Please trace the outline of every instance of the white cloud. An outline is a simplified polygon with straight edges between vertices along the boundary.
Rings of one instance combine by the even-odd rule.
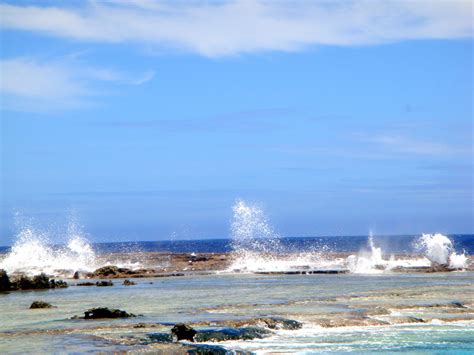
[[[78,40],[116,43],[123,42],[137,42],[185,50],[207,56],[219,56],[270,50],[291,51],[314,45],[364,45],[414,39],[444,39],[472,37],[473,31],[472,1],[444,0],[422,1],[387,0],[381,1],[366,0],[352,1],[256,1],[247,0],[218,2],[210,1],[192,1],[186,2],[139,0],[131,1],[117,0],[87,2],[83,7],[21,6],[9,4],[0,4],[2,28],[40,32],[54,36]]]
[[[427,141],[405,137],[397,135],[378,135],[367,140],[393,152],[407,154],[434,156],[448,156],[462,154],[470,154],[469,150],[464,148],[438,142],[431,141]]]
[[[0,60],[0,91],[2,102],[2,109],[26,111],[48,111],[82,107],[94,104],[95,100],[106,91],[121,85],[140,85],[152,79],[155,72],[145,72],[144,74],[132,75],[104,68],[98,68],[87,66],[71,57],[65,57],[55,60],[46,61],[25,57],[5,59]]]

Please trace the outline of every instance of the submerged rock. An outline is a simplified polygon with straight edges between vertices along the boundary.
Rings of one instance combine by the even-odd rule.
[[[96,308],[93,308],[88,310],[84,312],[84,319],[92,319],[115,318],[124,318],[135,317],[135,315],[131,313],[128,313],[125,311],[117,309],[111,309],[104,307],[100,307]]]
[[[317,323],[322,327],[327,328],[331,328],[353,326],[370,326],[389,325],[390,323],[386,321],[369,317],[362,316],[360,317],[342,318],[324,319],[318,320]]]
[[[225,328],[231,328],[254,327],[264,327],[270,329],[279,329],[292,330],[301,329],[303,325],[302,323],[295,320],[279,317],[261,317],[257,318],[252,318],[248,319],[234,320],[212,321],[213,322],[206,321],[202,322],[198,322],[193,325],[198,326],[217,326]]]
[[[83,283],[79,283],[75,286],[94,286],[97,284],[93,282],[81,282]]]
[[[225,348],[221,346],[216,345],[200,344],[194,344],[192,345],[193,349],[188,350],[187,353],[189,355],[217,355],[240,354],[248,354],[248,352],[237,351],[233,351],[231,352]]]
[[[171,334],[167,333],[161,333],[163,332],[159,333],[155,333],[147,334],[147,335],[150,339],[152,342],[161,343],[169,343],[173,342],[173,337]]]
[[[272,317],[268,318],[262,318],[256,319],[264,323],[267,328],[272,329],[277,329],[294,330],[301,329],[303,325],[302,324],[302,323],[295,320],[277,317]]]
[[[109,286],[113,286],[113,282],[110,280],[106,281],[98,281],[96,282],[96,286],[103,287]]]
[[[394,324],[416,323],[426,323],[426,321],[424,319],[412,316],[397,316],[399,317],[395,317],[391,318],[391,323]]]
[[[187,340],[193,342],[194,340],[194,336],[195,336],[197,332],[193,328],[188,325],[182,323],[178,323],[171,329],[171,333],[177,338],[177,341],[183,340]]]
[[[0,269],[0,291],[6,291],[10,290],[10,281],[8,275],[6,271],[2,269]]]
[[[135,285],[137,284],[133,281],[131,281],[127,279],[123,281],[123,285],[126,286],[130,286]]]
[[[53,308],[53,307],[50,303],[43,301],[33,301],[29,308],[32,309],[40,309]]]
[[[232,340],[244,340],[261,339],[272,333],[269,330],[257,327],[245,327],[241,328],[225,328],[213,330],[206,330],[198,331],[196,335],[194,336],[194,340],[200,342],[216,342]]]

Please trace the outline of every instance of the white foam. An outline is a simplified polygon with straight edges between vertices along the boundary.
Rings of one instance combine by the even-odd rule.
[[[460,269],[465,268],[467,261],[467,257],[462,253],[457,255],[451,240],[446,236],[437,232],[436,234],[424,234],[416,241],[415,246],[416,248],[424,253],[427,259],[434,263],[448,266],[452,268]]]
[[[57,246],[53,245],[46,234],[35,230],[31,228],[25,228],[21,230],[11,250],[0,262],[0,269],[4,269],[9,273],[23,273],[29,275],[36,275],[43,272],[49,275],[58,276],[71,276],[76,271],[93,271],[96,267],[95,262],[96,258],[93,250],[87,239],[75,224],[70,224],[68,229],[67,242],[64,246]]]
[[[430,267],[434,263],[448,266],[455,269],[462,269],[466,267],[467,259],[466,255],[456,253],[451,240],[447,236],[440,234],[422,234],[422,236],[415,241],[415,248],[423,253],[423,256],[415,259],[397,259],[392,255],[388,260],[383,258],[383,252],[380,247],[376,247],[372,235],[369,236],[369,240],[370,251],[362,251],[357,255],[352,255],[347,258],[347,266],[350,271],[354,273],[363,273],[367,274],[380,273],[391,270],[397,267],[403,267],[407,268],[414,267]]]
[[[235,258],[233,263],[228,270],[232,272],[275,272],[312,270],[317,269],[340,269],[344,267],[345,260],[338,258],[339,259],[328,260],[323,257],[327,248],[309,250],[305,252],[293,252],[283,245],[279,240],[279,236],[272,228],[262,210],[258,206],[249,204],[239,199],[233,207],[234,216],[232,224],[233,252]]]

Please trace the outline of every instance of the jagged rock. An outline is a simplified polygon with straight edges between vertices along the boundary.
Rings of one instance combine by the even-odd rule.
[[[96,308],[93,308],[88,310],[84,312],[84,319],[91,319],[112,318],[122,318],[135,317],[135,315],[131,313],[117,309],[111,309],[104,307],[100,307]]]
[[[73,276],[73,279],[79,279],[80,278],[80,274],[79,271],[76,271]]]
[[[30,306],[29,308],[32,309],[38,309],[53,308],[53,307],[50,303],[42,301],[34,301]]]
[[[53,279],[51,280],[43,273],[32,278],[23,275],[19,278],[14,280],[10,282],[10,290],[28,290],[39,289],[60,288],[64,288],[69,287],[67,283],[61,280],[57,281]]]
[[[130,275],[147,274],[151,272],[152,270],[141,269],[137,270],[133,270],[126,268],[120,268],[116,266],[105,266],[96,270],[92,273],[88,274],[89,277],[96,278],[121,278],[130,277]]]
[[[195,336],[197,332],[193,328],[188,325],[181,323],[177,323],[171,330],[172,334],[177,338],[177,341],[183,340],[187,340],[193,342],[194,340],[194,336]]]
[[[126,286],[130,286],[135,285],[137,284],[133,281],[131,281],[127,279],[125,281],[124,279],[123,285]]]
[[[194,336],[194,340],[200,342],[215,342],[233,340],[242,340],[261,339],[271,334],[269,330],[263,328],[253,327],[244,327],[242,328],[225,328],[213,330],[206,330],[198,331],[196,335]]]
[[[60,280],[56,281],[54,279],[50,281],[50,288],[67,288],[68,286],[68,284],[64,281]]]
[[[78,283],[77,286],[94,286],[97,284],[93,282],[80,282],[82,283]]]
[[[284,318],[276,317],[272,317],[268,318],[260,318],[256,320],[262,322],[263,322],[266,327],[270,329],[281,329],[292,330],[301,329],[302,327],[302,323],[298,322],[299,321]]]
[[[105,277],[114,276],[118,274],[119,272],[119,268],[116,266],[104,266],[94,271],[93,274],[96,277]]]
[[[6,291],[10,290],[10,281],[8,275],[6,271],[2,269],[0,269],[0,291]]]
[[[106,281],[98,281],[96,282],[96,286],[102,287],[109,286],[113,286],[113,282],[110,280]]]

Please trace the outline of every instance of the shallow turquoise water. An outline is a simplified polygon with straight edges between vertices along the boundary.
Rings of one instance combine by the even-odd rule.
[[[380,352],[448,353],[459,354],[474,352],[474,315],[471,309],[422,308],[427,305],[461,301],[471,308],[474,297],[474,273],[469,272],[429,274],[329,275],[244,275],[228,274],[151,279],[137,279],[137,286],[121,286],[121,280],[116,280],[113,287],[83,287],[71,286],[66,289],[14,292],[0,295],[0,353],[25,352],[33,353],[64,352],[132,351],[146,348],[146,344],[128,344],[123,339],[145,335],[156,330],[131,328],[137,323],[217,321],[265,316],[282,316],[303,322],[303,329],[292,331],[278,330],[269,338],[253,341],[221,343],[228,349],[239,349],[255,352],[357,352],[361,353]],[[398,316],[413,315],[424,318],[429,323],[413,324],[393,324],[381,326],[350,326],[323,328],[317,323],[321,318],[344,319],[370,310],[376,306],[382,306],[392,310],[391,321]],[[142,316],[121,320],[88,321],[69,319],[75,315],[81,315],[89,308],[99,306],[119,308]],[[58,308],[42,310],[29,310],[29,305],[35,300],[45,300]],[[450,317],[460,318],[456,323],[439,321]]]

